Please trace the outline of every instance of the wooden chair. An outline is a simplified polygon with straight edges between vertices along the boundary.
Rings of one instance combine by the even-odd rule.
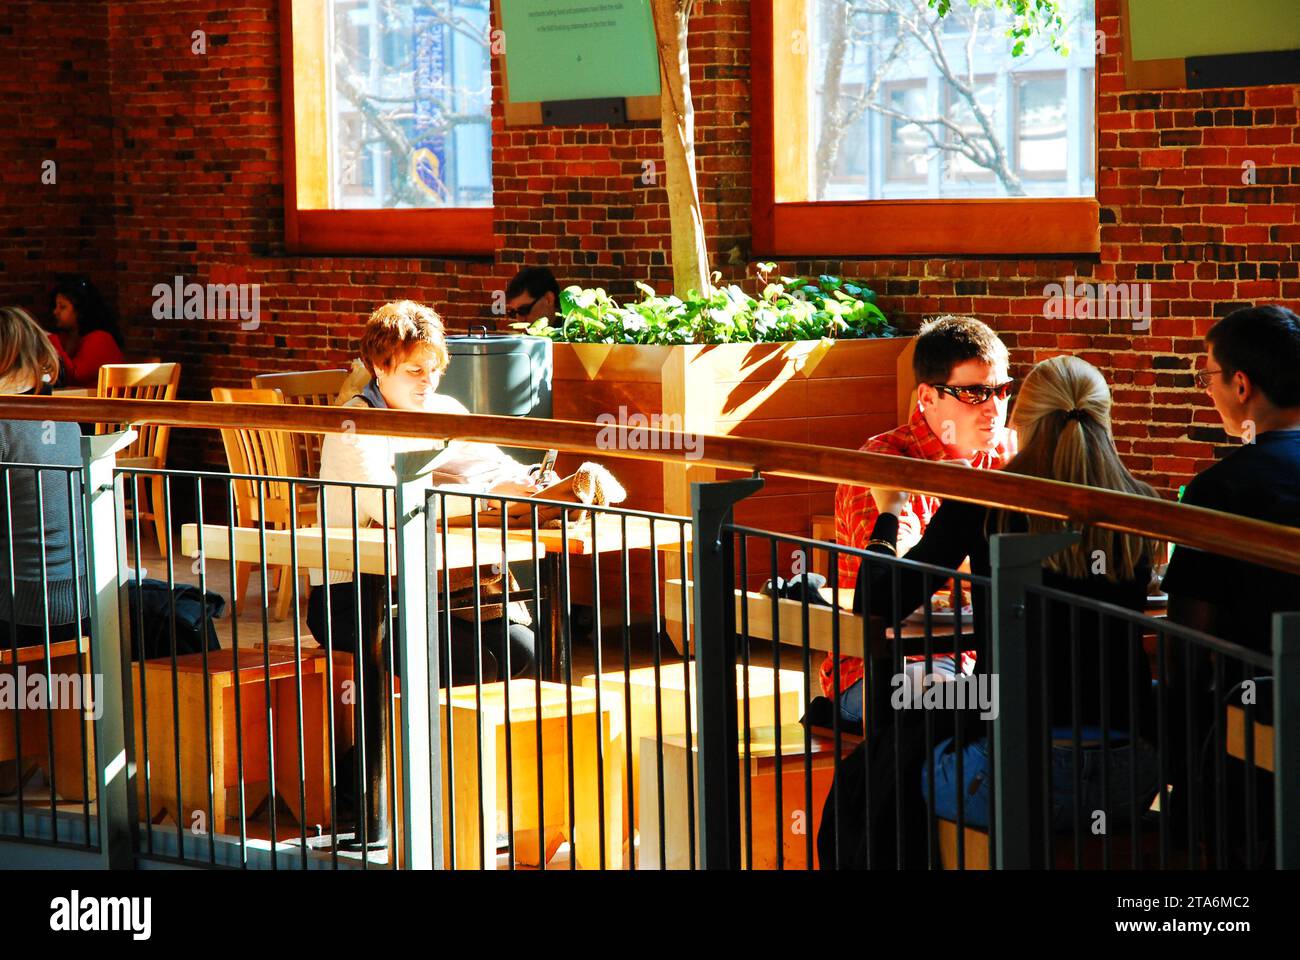
[[[290,433],[263,429],[239,428],[221,430],[230,473],[263,476],[300,476]],[[268,529],[288,529],[291,523],[296,526],[313,524],[316,518],[314,502],[298,503],[298,517],[291,517],[289,484],[282,482],[268,482],[263,485],[250,480],[233,480],[238,526],[258,526],[264,520]],[[213,401],[225,403],[261,403],[278,404],[284,402],[279,390],[212,388]],[[277,582],[277,597],[274,615],[277,620],[287,616],[293,590],[293,571],[286,565],[267,568]],[[238,562],[233,590],[241,605],[245,597],[252,563]],[[259,502],[258,486],[262,486],[262,496]]]
[[[177,393],[181,369],[178,363],[142,363],[138,364],[107,364],[100,368],[96,396],[102,399],[174,400]],[[155,470],[165,469],[170,427],[144,423],[134,426],[139,436],[130,446],[120,451],[116,459],[117,466]],[[139,502],[134,505],[141,517],[153,519],[162,558],[167,558],[169,551],[169,538],[164,507],[164,477],[156,475],[148,480],[149,506],[146,510]],[[100,423],[96,425],[96,434],[112,433],[125,428],[121,423]],[[130,484],[132,490],[138,489],[135,484]]]
[[[254,389],[274,389],[280,392],[286,404],[332,406],[350,371],[343,369],[329,370],[297,372],[259,375],[252,378],[251,385]],[[314,478],[319,475],[320,453],[324,435],[313,433],[296,433],[290,435],[290,441],[294,448],[298,461],[299,475]]]

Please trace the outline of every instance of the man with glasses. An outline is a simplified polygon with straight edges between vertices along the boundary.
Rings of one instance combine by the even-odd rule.
[[[506,288],[506,318],[509,323],[524,322],[530,324],[544,318],[557,317],[560,312],[560,289],[557,279],[549,269],[544,267],[525,267],[514,276]]]
[[[1300,528],[1300,317],[1285,307],[1268,305],[1237,310],[1217,322],[1206,335],[1206,356],[1195,376],[1196,385],[1208,394],[1229,436],[1240,439],[1241,445],[1191,480],[1182,503]],[[1253,668],[1238,670],[1230,659],[1224,664],[1215,695],[1215,666],[1203,649],[1185,664],[1185,645],[1170,643],[1166,696],[1173,795],[1170,806],[1172,836],[1186,836],[1185,822],[1198,822],[1219,867],[1270,865],[1273,851],[1272,776],[1256,773],[1253,837],[1246,829],[1246,765],[1225,758],[1222,785],[1213,770],[1213,729],[1224,701],[1241,707],[1252,703],[1256,723],[1272,724],[1272,678]],[[1265,654],[1272,652],[1272,614],[1300,609],[1300,577],[1277,569],[1181,546],[1174,549],[1164,580],[1170,620]],[[1226,860],[1218,860],[1220,828],[1226,835]]]
[[[917,405],[907,423],[868,440],[861,450],[934,461],[963,461],[978,469],[999,469],[1015,451],[1005,426],[1012,381],[1008,377],[1009,358],[1006,347],[991,328],[973,317],[943,316],[923,324],[917,337],[912,363],[917,385]],[[838,485],[835,500],[836,542],[865,550],[878,513],[869,487]],[[899,517],[898,555],[902,555],[920,539],[941,501],[936,497],[912,494]],[[851,724],[862,724],[862,660],[852,657],[840,657],[841,717]],[[838,574],[841,588],[855,587],[859,558],[840,555]],[[824,695],[834,697],[834,659],[828,656],[821,667],[821,684]],[[953,674],[952,657],[934,657],[934,672]]]

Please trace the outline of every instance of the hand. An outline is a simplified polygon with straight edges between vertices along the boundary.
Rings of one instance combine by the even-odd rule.
[[[910,499],[910,492],[885,488],[871,487],[871,494],[879,513],[888,513],[898,516],[907,505]]]

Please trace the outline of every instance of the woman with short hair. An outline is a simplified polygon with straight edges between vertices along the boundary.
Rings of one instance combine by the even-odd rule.
[[[342,405],[423,412],[469,414],[459,401],[436,391],[449,360],[442,321],[430,307],[406,300],[384,304],[371,314],[361,338],[360,353],[364,368]],[[503,640],[501,604],[487,602],[500,591],[502,575],[480,576],[480,645],[475,641],[474,610],[453,610],[451,618],[451,676],[454,684],[504,679],[507,650]],[[320,472],[321,481],[395,485],[395,456],[402,452],[430,449],[428,439],[347,433],[327,435],[322,446]],[[494,475],[492,485],[458,486],[453,489],[513,496],[532,494],[537,489],[526,468],[492,445],[452,440],[434,462],[434,469],[454,461],[477,461]],[[355,630],[357,590],[349,571],[329,571],[330,637],[333,650],[356,650]],[[534,639],[525,605],[513,601],[507,612],[510,675],[526,675],[534,665]],[[393,495],[374,488],[356,489],[356,525],[361,527],[391,524],[395,515]],[[326,525],[349,528],[354,521],[350,491],[343,486],[326,486]],[[308,626],[319,644],[326,645],[325,590],[321,571],[312,571],[313,586],[308,607]],[[474,577],[452,573],[452,606],[473,605]],[[362,574],[361,590],[383,589],[382,577]],[[481,651],[481,675],[475,666]]]

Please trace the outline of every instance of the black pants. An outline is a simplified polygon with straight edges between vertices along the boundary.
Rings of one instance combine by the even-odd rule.
[[[502,679],[506,662],[505,647],[509,645],[509,664],[512,677],[531,676],[535,662],[535,640],[532,630],[523,625],[510,623],[504,632],[502,620],[480,621],[482,670],[481,679],[486,683]],[[332,584],[328,587],[332,649],[354,653],[357,648],[357,590],[352,582]],[[453,615],[451,619],[450,642],[452,685],[474,684],[477,675],[475,631],[474,622],[459,619]],[[315,640],[322,646],[326,644],[325,587],[313,587],[308,601],[307,624]],[[383,577],[363,574],[361,578],[362,610],[370,609],[370,591],[383,591]],[[440,667],[444,683],[448,674],[447,645],[439,635],[436,640],[440,654]],[[385,643],[385,660],[389,651],[387,637]]]

